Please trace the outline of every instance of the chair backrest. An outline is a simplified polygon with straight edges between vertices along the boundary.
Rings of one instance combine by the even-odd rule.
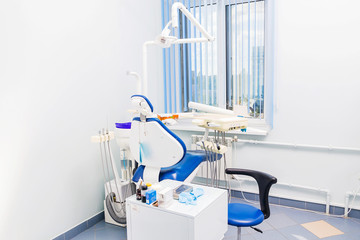
[[[179,162],[184,156],[186,152],[186,148],[184,142],[178,137],[161,122],[153,112],[153,108],[149,100],[145,96],[139,95],[134,95],[132,98],[133,104],[136,108],[138,116],[135,115],[132,121],[131,128],[131,132],[129,144],[132,154],[137,162],[141,165],[160,168],[163,167],[169,167]]]
[[[270,209],[268,199],[268,197],[271,186],[277,182],[277,179],[271,175],[263,172],[252,170],[246,169],[228,168],[225,170],[226,174],[241,175],[246,175],[254,178],[256,181],[258,185],[259,191],[259,199],[261,210],[262,211],[264,215],[264,219],[267,219],[270,215]]]

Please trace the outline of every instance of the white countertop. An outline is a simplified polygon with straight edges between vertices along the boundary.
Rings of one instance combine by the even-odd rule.
[[[209,187],[195,184],[187,183],[171,180],[164,180],[158,183],[162,188],[169,187],[173,189],[177,187],[182,184],[193,186],[194,189],[198,188],[202,188],[205,193],[196,200],[197,205],[188,205],[181,203],[177,200],[174,200],[171,205],[166,208],[152,206],[142,202],[143,201],[136,200],[136,196],[134,195],[126,199],[127,203],[131,205],[132,210],[136,211],[137,206],[145,206],[151,208],[156,208],[160,211],[171,212],[176,214],[194,218],[199,214],[213,202],[223,194],[227,194],[227,190],[217,188]]]

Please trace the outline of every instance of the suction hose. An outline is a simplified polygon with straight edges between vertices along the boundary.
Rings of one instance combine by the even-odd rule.
[[[106,205],[108,212],[114,221],[120,224],[126,225],[126,216],[122,217],[119,217],[115,212],[113,208],[112,201],[113,198],[114,200],[115,194],[116,193],[112,192],[111,193],[107,195],[106,200]]]

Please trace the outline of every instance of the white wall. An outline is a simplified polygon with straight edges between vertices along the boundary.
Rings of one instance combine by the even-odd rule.
[[[97,145],[90,142],[90,136],[96,134],[101,127],[114,128],[114,121],[129,121],[128,109],[129,98],[135,91],[135,79],[126,75],[126,71],[131,70],[141,73],[142,45],[144,41],[154,39],[155,33],[160,32],[160,5],[158,0],[115,0],[103,1],[99,0],[53,1],[40,0],[26,1],[0,1],[0,133],[0,187],[1,191],[0,204],[0,235],[10,239],[50,239],[103,210],[103,190],[100,158]]]
[[[360,80],[358,72],[358,60],[360,56],[358,25],[360,18],[356,10],[360,4],[353,1],[278,1],[276,5],[275,92],[276,98],[274,120],[274,129],[265,140],[287,141],[285,142],[354,147],[360,148],[359,133],[360,112],[355,110],[359,107],[360,99],[359,93],[360,87]],[[295,150],[283,148],[265,148],[255,147],[257,154],[253,153],[254,147],[247,146],[240,150],[238,154],[243,154],[244,165],[251,167],[259,165],[263,170],[267,169],[277,175],[280,181],[289,183],[322,188],[330,190],[332,204],[344,206],[345,192],[354,190],[360,183],[357,179],[360,175],[360,157],[359,152],[320,151],[312,151],[300,149]],[[257,157],[264,159],[259,161]]]
[[[255,137],[251,136],[239,138],[302,144],[325,145],[360,148],[360,114],[358,110],[360,106],[360,87],[359,66],[360,52],[359,13],[360,3],[355,1],[343,1],[327,0],[311,1],[279,0],[272,2],[274,9],[275,65],[275,78],[274,127],[266,137]],[[236,161],[234,165],[238,167],[262,170],[270,173],[277,177],[279,182],[318,188],[330,190],[332,205],[344,206],[345,192],[355,190],[360,185],[360,156],[359,152],[296,149],[285,147],[281,147],[241,144],[237,144]],[[320,202],[325,200],[324,196],[288,188],[278,188],[274,186],[273,193],[289,198]],[[181,138],[188,138],[191,133],[181,133]],[[356,208],[360,210],[360,201],[356,200]]]
[[[274,128],[264,140],[297,143],[354,147],[360,148],[360,128],[358,124],[360,120],[360,112],[355,110],[360,106],[360,80],[358,70],[360,53],[358,25],[360,17],[356,10],[360,4],[353,1],[298,1],[281,0],[275,2],[275,97]],[[247,145],[239,149],[238,155],[242,156],[239,165],[246,167],[255,167],[272,172],[282,182],[329,189],[332,197],[331,202],[335,204],[343,205],[345,192],[355,189],[360,183],[357,178],[360,177],[360,152],[319,151],[312,151],[301,149],[273,148]]]

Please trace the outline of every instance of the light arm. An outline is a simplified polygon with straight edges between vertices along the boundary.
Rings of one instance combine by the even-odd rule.
[[[143,44],[143,76],[142,89],[141,93],[146,96],[148,94],[147,90],[148,86],[147,71],[147,49],[149,45],[159,45],[165,48],[169,47],[175,44],[195,43],[206,42],[211,42],[216,39],[208,33],[205,29],[193,15],[186,8],[181,2],[177,2],[172,5],[172,18],[166,25],[162,31],[160,36],[154,41],[148,41]],[[195,38],[178,39],[174,36],[169,36],[171,31],[170,26],[173,28],[177,28],[179,24],[178,21],[179,16],[177,11],[181,11],[196,27],[203,35],[203,37]]]
[[[214,41],[215,38],[208,33],[202,26],[199,22],[186,8],[182,3],[178,2],[177,2],[172,5],[172,26],[173,28],[177,28],[178,26],[178,18],[179,20],[178,14],[178,10],[179,10],[192,22],[205,37],[208,41]]]

